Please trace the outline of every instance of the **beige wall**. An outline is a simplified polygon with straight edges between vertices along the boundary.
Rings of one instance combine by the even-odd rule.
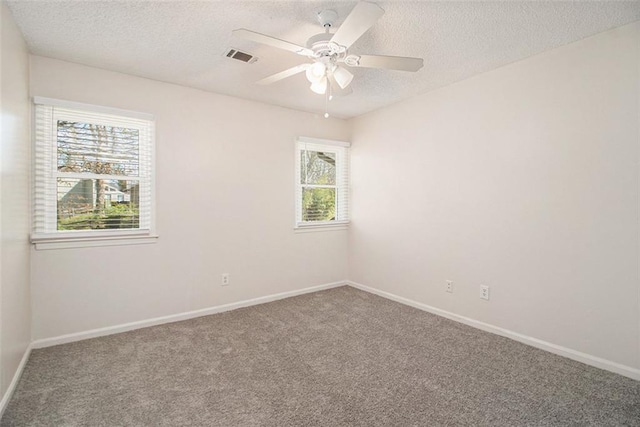
[[[354,119],[352,156],[353,222],[350,232],[350,280],[496,326],[631,367],[640,368],[640,322],[638,262],[639,222],[639,27],[637,23],[592,37]],[[491,286],[491,301],[479,300],[479,285]],[[454,280],[454,294],[445,293],[445,280]]]
[[[31,314],[29,298],[29,271],[30,189],[29,185],[30,157],[30,116],[28,92],[29,66],[28,51],[5,3],[0,1],[1,35],[0,81],[1,132],[0,147],[1,174],[0,181],[0,326],[0,396],[3,396],[13,378],[31,339]]]
[[[146,245],[38,251],[32,251],[33,336],[38,339],[179,313],[342,280],[347,276],[347,234],[345,230],[294,234],[294,140],[299,135],[349,141],[350,134],[347,122],[243,100],[41,57],[31,57],[31,94],[150,113],[156,116],[157,174],[157,230],[160,236],[158,243]],[[230,287],[220,287],[221,273],[230,273]]]

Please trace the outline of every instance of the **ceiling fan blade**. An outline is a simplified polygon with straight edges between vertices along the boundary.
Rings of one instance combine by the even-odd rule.
[[[359,55],[359,59],[356,64],[349,63],[346,65],[369,68],[379,68],[415,72],[422,68],[424,62],[422,58],[404,57],[373,55]]]
[[[312,64],[304,63],[267,77],[255,83],[257,84],[264,85],[268,85],[278,81],[294,75],[307,70]]]
[[[347,17],[343,23],[338,29],[332,38],[331,41],[348,48],[366,32],[384,14],[384,10],[375,4],[367,2],[359,2]]]
[[[314,54],[311,50],[301,46],[279,39],[245,29],[237,29],[232,32],[232,34],[238,37],[248,40],[286,50],[302,55],[308,56]]]
[[[344,96],[352,93],[353,91],[351,87],[349,86],[343,89],[338,83],[335,78],[333,74],[329,74],[328,77],[330,86],[330,90],[332,95],[340,96]]]

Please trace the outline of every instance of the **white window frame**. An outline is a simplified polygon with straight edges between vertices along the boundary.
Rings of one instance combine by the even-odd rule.
[[[34,118],[33,149],[33,217],[31,240],[37,250],[155,243],[158,237],[155,230],[155,120],[153,115],[145,113],[41,97],[33,97]],[[92,179],[106,176],[87,173],[80,174],[57,171],[57,130],[55,125],[58,119],[64,119],[72,116],[81,118],[83,114],[90,116],[94,114],[105,115],[100,118],[91,117],[91,123],[116,126],[123,126],[123,121],[127,127],[142,130],[149,136],[142,139],[141,144],[150,144],[140,150],[140,177],[135,179],[144,184],[149,195],[147,200],[141,201],[140,212],[140,229],[100,230],[57,230],[57,205],[50,201],[57,197],[57,182],[58,177],[70,177]],[[50,122],[44,123],[37,118],[36,105],[53,107]],[[146,126],[137,125],[136,122],[141,120],[149,122]],[[117,175],[113,179],[123,179],[128,177]],[[40,193],[46,194],[41,200],[37,198]],[[113,116],[117,123],[112,122],[108,116]],[[63,110],[73,110],[66,114]],[[51,191],[56,195],[51,197]]]
[[[294,232],[308,232],[330,230],[346,230],[350,221],[349,216],[350,191],[349,166],[349,152],[351,144],[349,142],[305,137],[298,137],[296,141],[295,158],[295,217]],[[318,187],[331,187],[336,188],[336,220],[330,221],[302,221],[302,192],[304,187],[313,187],[313,185],[300,183],[301,169],[301,154],[302,150],[310,150],[336,153],[336,185],[322,185]]]

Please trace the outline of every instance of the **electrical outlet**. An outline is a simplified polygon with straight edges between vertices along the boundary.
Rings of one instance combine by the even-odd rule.
[[[484,285],[480,285],[480,298],[485,300],[489,300],[490,296],[490,290],[489,286]]]
[[[221,285],[224,286],[228,286],[230,282],[230,277],[229,273],[224,273],[222,274],[222,278]]]
[[[451,293],[453,293],[453,282],[448,280],[446,282],[446,292]]]

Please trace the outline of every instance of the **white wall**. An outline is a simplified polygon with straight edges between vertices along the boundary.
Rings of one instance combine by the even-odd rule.
[[[364,284],[513,331],[631,367],[640,368],[639,243],[639,116],[638,23],[569,45],[395,105],[348,122],[335,120],[41,57],[31,57],[31,94],[153,113],[157,118],[157,202],[159,243],[150,245],[41,251],[32,251],[33,337],[39,339],[193,310],[349,278]],[[298,135],[348,140],[353,133],[353,221],[348,235],[345,231],[293,234],[293,139]],[[479,300],[479,284],[491,285],[491,302]],[[231,287],[219,287],[220,273],[231,272]],[[453,295],[443,292],[446,279],[456,282]]]
[[[29,185],[30,163],[30,116],[28,92],[29,66],[29,57],[25,42],[15,24],[5,3],[0,1],[1,12],[0,105],[1,115],[0,158],[1,162],[0,189],[0,396],[4,395],[31,340],[31,314],[29,298],[29,263],[30,249],[28,239],[30,224],[30,190]]]
[[[158,243],[149,245],[32,251],[33,336],[35,340],[178,313],[343,280],[347,277],[347,231],[294,233],[294,139],[300,135],[349,141],[350,129],[347,122],[200,91],[178,86],[40,57],[31,57],[31,95],[49,97],[151,113],[156,116],[157,152],[157,209]],[[231,286],[220,287],[221,273],[231,273]]]
[[[548,52],[395,105],[353,120],[352,158],[353,222],[350,231],[350,280],[496,326],[631,367],[640,368],[639,245],[639,24],[636,23]],[[479,284],[491,286],[491,301],[479,300]],[[454,280],[454,294],[445,293],[445,280]]]

